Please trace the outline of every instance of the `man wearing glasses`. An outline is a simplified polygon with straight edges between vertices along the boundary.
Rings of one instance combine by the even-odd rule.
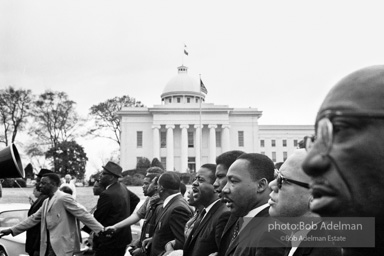
[[[356,71],[342,79],[328,94],[322,104],[316,118],[316,139],[307,141],[306,146],[308,154],[303,164],[304,171],[312,178],[311,189],[314,199],[310,206],[312,211],[324,216],[347,217],[375,217],[375,248],[343,248],[344,255],[382,255],[384,247],[384,121],[384,66],[373,66]]]
[[[301,166],[307,154],[306,153],[305,149],[297,149],[282,165],[279,171],[276,179],[269,183],[271,189],[270,198],[268,202],[270,206],[269,211],[270,216],[275,217],[289,217],[287,218],[280,218],[280,220],[284,221],[284,219],[290,222],[302,222],[304,223],[319,222],[318,215],[311,212],[309,206],[312,199],[311,193],[309,189],[309,185],[311,178],[303,172]],[[292,256],[311,255],[319,255],[336,256],[341,255],[341,248],[325,248],[320,244],[316,247],[307,247],[311,245],[305,245],[305,241],[301,241],[297,238],[289,249],[286,255]],[[295,237],[305,236],[309,237],[313,236],[317,237],[321,237],[325,236],[316,230],[307,230],[303,229],[294,232]]]

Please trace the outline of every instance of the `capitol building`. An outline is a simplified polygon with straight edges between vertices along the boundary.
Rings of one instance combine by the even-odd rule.
[[[303,137],[314,133],[313,125],[258,125],[258,119],[264,114],[256,108],[237,108],[226,105],[217,105],[205,102],[205,94],[201,88],[201,80],[188,75],[188,68],[182,65],[178,68],[178,72],[165,86],[161,98],[161,104],[143,108],[125,107],[118,113],[121,118],[121,131],[120,164],[124,170],[134,169],[139,158],[144,157],[149,159],[158,158],[167,171],[190,172],[196,171],[200,166],[206,163],[215,163],[215,158],[222,153],[231,150],[239,150],[249,153],[259,153],[264,154],[271,158],[275,163],[283,161],[297,148],[298,143]]]

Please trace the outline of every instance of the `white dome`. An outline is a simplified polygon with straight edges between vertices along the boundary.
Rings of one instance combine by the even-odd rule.
[[[180,66],[179,68],[178,66],[178,74],[169,81],[166,85],[161,96],[161,98],[168,97],[174,95],[199,96],[205,98],[205,96],[200,90],[200,81],[196,78],[191,77],[187,74],[187,70],[188,68],[184,66]]]

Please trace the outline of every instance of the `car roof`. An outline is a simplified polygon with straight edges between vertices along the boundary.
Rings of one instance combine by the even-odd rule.
[[[29,210],[30,206],[30,204],[24,203],[4,203],[6,204],[0,203],[0,212],[8,211],[13,210]]]

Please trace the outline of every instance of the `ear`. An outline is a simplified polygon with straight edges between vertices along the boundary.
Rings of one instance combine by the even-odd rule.
[[[262,193],[267,189],[269,188],[269,184],[266,178],[263,178],[258,181],[257,190],[258,193]]]

